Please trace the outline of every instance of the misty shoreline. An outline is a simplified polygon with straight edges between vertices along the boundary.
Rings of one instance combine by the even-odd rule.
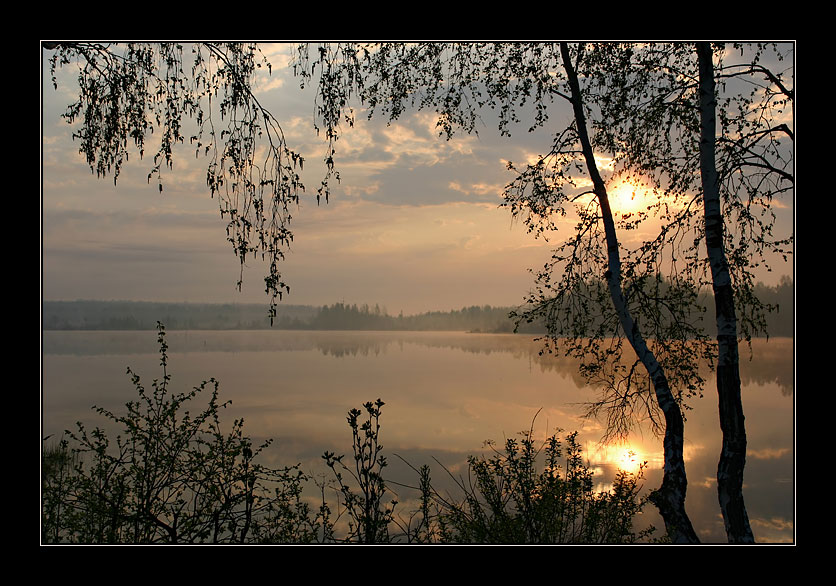
[[[341,302],[323,306],[301,305],[279,305],[271,324],[267,304],[216,304],[210,303],[76,300],[72,301],[42,301],[41,327],[43,331],[140,331],[155,330],[159,321],[169,330],[297,330],[320,331],[448,331],[495,334],[499,333],[542,334],[546,331],[542,323],[517,323],[509,314],[520,307],[505,306],[475,305],[447,311],[431,311],[410,315],[390,315],[385,306],[364,304],[360,305]],[[762,302],[775,308],[766,315],[769,337],[794,337],[794,288],[791,281],[786,280],[776,287],[758,286],[755,291]],[[708,334],[713,324],[707,323],[706,330]]]
[[[514,307],[470,306],[458,310],[425,312],[413,315],[390,315],[378,305],[374,306],[338,303],[329,306],[285,305],[278,307],[272,325],[265,304],[216,304],[115,301],[80,301],[43,301],[42,329],[46,331],[118,331],[144,331],[156,329],[158,320],[169,330],[277,330],[346,331],[454,331],[480,333],[513,333],[515,324],[509,316]],[[518,333],[539,333],[545,330],[533,324],[521,324]]]

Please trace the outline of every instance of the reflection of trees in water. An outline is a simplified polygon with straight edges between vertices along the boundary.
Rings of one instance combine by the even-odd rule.
[[[316,348],[324,355],[339,358],[343,357],[370,356],[378,356],[386,353],[387,347],[393,341],[359,340],[344,340],[324,339],[316,342]]]
[[[379,356],[387,354],[393,345],[401,353],[410,345],[488,355],[495,353],[511,354],[514,358],[527,360],[544,372],[557,372],[582,387],[588,384],[579,374],[577,361],[560,353],[541,353],[544,344],[528,335],[516,334],[487,334],[452,332],[384,332],[259,330],[255,331],[168,331],[167,335],[170,352],[253,352],[318,351],[327,356],[337,358]],[[99,355],[116,354],[155,354],[154,337],[145,332],[77,331],[51,331],[44,333],[43,354]],[[789,338],[753,339],[751,361],[747,346],[741,345],[741,377],[744,385],[777,384],[783,395],[790,396],[793,392],[793,339]],[[706,370],[704,375],[710,382],[713,376]]]
[[[488,355],[499,352],[511,354],[516,359],[526,359],[536,365],[544,372],[556,372],[571,379],[580,387],[588,384],[578,371],[578,361],[559,352],[544,354],[542,342],[525,335],[499,334],[451,334],[447,333],[414,335],[408,333],[396,337],[402,350],[404,342],[435,348],[457,350]],[[751,361],[747,345],[741,345],[741,378],[744,385],[757,385],[777,384],[783,395],[790,396],[793,392],[793,340],[789,338],[753,339]],[[357,339],[358,353],[368,354],[368,348],[364,352],[358,349],[373,345],[371,339],[363,340]],[[710,382],[714,377],[706,367],[703,376]],[[385,352],[391,340],[383,346],[381,351]]]
[[[777,384],[780,388],[782,395],[791,396],[794,391],[794,340],[790,338],[774,338],[769,340],[755,339],[752,343],[752,357],[750,361],[748,350],[745,346],[741,346],[740,374],[743,385],[756,384],[763,385],[771,383]]]

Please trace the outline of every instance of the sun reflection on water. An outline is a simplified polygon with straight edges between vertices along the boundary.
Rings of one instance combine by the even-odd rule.
[[[623,443],[619,444],[597,445],[591,450],[592,459],[599,464],[612,466],[618,470],[633,474],[639,473],[642,467],[647,465],[647,456],[638,445],[630,443]]]

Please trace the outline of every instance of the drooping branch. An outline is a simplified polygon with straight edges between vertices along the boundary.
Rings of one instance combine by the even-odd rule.
[[[292,240],[292,212],[305,188],[299,175],[305,160],[289,147],[279,122],[254,94],[254,82],[261,67],[271,70],[266,58],[258,59],[259,49],[255,44],[225,43],[204,43],[191,46],[192,61],[188,66],[183,57],[184,47],[175,43],[129,44],[66,43],[48,42],[43,47],[56,52],[49,58],[53,81],[57,88],[56,71],[75,63],[78,74],[78,99],[69,106],[64,116],[69,123],[80,123],[73,134],[92,171],[101,176],[112,176],[115,183],[134,148],[142,159],[152,136],[158,141],[147,181],[157,178],[159,191],[163,191],[162,166],[173,168],[175,149],[187,141],[194,147],[196,156],[208,156],[206,182],[212,197],[217,197],[221,216],[227,220],[227,237],[243,269],[246,260],[259,254],[269,267],[265,280],[266,291],[271,297],[271,318],[275,313],[275,301],[290,289],[283,281],[278,267]]]

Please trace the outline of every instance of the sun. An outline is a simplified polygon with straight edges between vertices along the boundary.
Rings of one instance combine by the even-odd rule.
[[[626,181],[622,181],[608,187],[608,192],[611,206],[614,212],[624,216],[646,210],[648,205],[646,189]]]

